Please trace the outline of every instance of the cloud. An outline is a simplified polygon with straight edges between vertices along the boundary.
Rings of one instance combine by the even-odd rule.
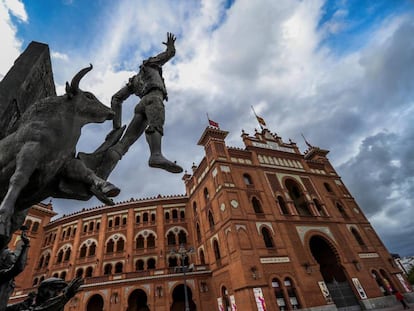
[[[28,18],[23,3],[17,0],[2,0],[0,3],[0,24],[1,42],[0,75],[1,79],[8,71],[12,65],[15,59],[20,55],[21,45],[21,41],[17,37],[17,29],[14,21],[21,22],[27,22]],[[13,16],[16,19],[12,19]]]
[[[68,61],[69,58],[67,54],[62,53],[54,51],[51,52],[51,57],[59,60]]]

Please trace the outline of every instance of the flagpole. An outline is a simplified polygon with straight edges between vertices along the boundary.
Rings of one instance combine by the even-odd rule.
[[[254,109],[253,105],[251,105],[251,108],[256,118],[257,121],[258,119],[258,117]],[[258,122],[261,129],[262,131],[264,129],[261,123],[260,125],[260,122]]]

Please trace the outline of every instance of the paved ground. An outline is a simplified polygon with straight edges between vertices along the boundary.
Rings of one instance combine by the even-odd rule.
[[[403,305],[402,307],[401,303],[397,303],[399,304],[394,306],[393,307],[377,309],[375,310],[388,311],[392,311],[403,310]],[[410,307],[409,311],[410,310],[412,309],[414,311],[414,303],[411,303],[407,305],[411,306]]]

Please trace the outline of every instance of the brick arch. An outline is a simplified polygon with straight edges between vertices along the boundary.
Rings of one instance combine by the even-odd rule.
[[[106,239],[105,244],[106,245],[109,240],[112,239],[116,242],[119,238],[116,240],[115,241],[114,236],[116,236],[116,235],[123,238],[124,242],[125,241],[127,240],[125,235],[121,233],[115,233],[113,234]]]
[[[60,247],[57,251],[57,253],[62,250],[66,250],[65,251],[69,248],[71,248],[72,250],[73,247],[71,243],[66,243],[66,244]]]
[[[343,264],[343,262],[342,258],[345,258],[343,253],[339,250],[339,248],[335,242],[327,235],[324,232],[316,230],[312,230],[308,232],[307,232],[304,238],[304,247],[307,251],[309,255],[309,257],[315,265],[316,261],[312,254],[312,252],[310,248],[310,241],[312,237],[317,237],[321,238],[326,242],[333,252],[338,263]]]
[[[92,238],[87,238],[89,239],[85,240],[80,244],[79,249],[84,245],[85,245],[85,243],[88,248],[92,243],[95,243],[96,247],[98,245],[98,241],[96,239]],[[90,241],[92,242],[88,245],[87,242]]]
[[[303,192],[306,190],[305,186],[299,176],[289,175],[285,175],[281,177],[280,181],[281,185],[284,190],[288,190],[287,189],[285,185],[287,180],[291,180],[298,184]]]
[[[150,229],[144,229],[140,231],[135,235],[134,240],[137,239],[138,236],[141,235],[145,238],[146,238],[151,234],[153,234],[157,240],[158,238],[157,233],[154,231]],[[147,231],[147,234],[144,234],[145,231]]]
[[[257,225],[258,234],[262,236],[261,231],[263,227],[267,228],[270,232],[272,232],[273,237],[274,236],[276,235],[273,228],[270,223],[262,223]]]
[[[165,236],[166,238],[171,231],[174,235],[178,234],[181,230],[185,232],[187,236],[189,235],[188,230],[181,226],[176,226],[172,227],[166,231]]]

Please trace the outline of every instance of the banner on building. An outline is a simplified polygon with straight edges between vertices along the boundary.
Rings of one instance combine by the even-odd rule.
[[[358,279],[359,278],[352,278],[352,281],[358,293],[362,300],[363,299],[367,299],[367,296],[363,288]]]
[[[324,281],[319,281],[318,284],[323,295],[328,305],[334,303],[329,291]]]
[[[265,301],[262,290],[261,288],[253,288],[253,291],[257,307],[258,311],[267,311]]]
[[[232,311],[237,311],[237,306],[236,304],[234,295],[230,295],[229,298],[230,298],[231,308]]]
[[[218,310],[220,311],[224,311],[223,300],[222,302],[222,297],[218,297],[220,298],[217,298],[218,306]]]
[[[412,292],[412,290],[409,285],[401,274],[396,274],[397,277],[404,288],[406,292]]]

